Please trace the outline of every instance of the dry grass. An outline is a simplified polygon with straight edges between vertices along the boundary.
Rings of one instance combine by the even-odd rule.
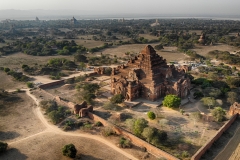
[[[197,45],[195,49],[191,49],[193,50],[197,52],[197,53],[201,55],[206,56],[208,52],[215,50],[223,51],[227,51],[231,53],[235,51],[239,51],[239,48],[232,46],[231,46],[224,44],[215,44],[217,45],[209,46],[203,46]]]
[[[106,49],[100,52],[97,52],[92,55],[100,55],[100,53],[102,53],[106,55],[110,55],[112,56],[116,55],[118,57],[124,57],[128,58],[129,57],[125,55],[125,53],[130,52],[130,54],[140,53],[141,51],[147,44],[133,44],[129,45],[124,45],[118,46],[111,48]],[[164,49],[159,51],[156,51],[157,53],[169,62],[169,61],[182,60],[186,58],[186,57],[184,54],[177,51],[177,47],[164,47]],[[153,48],[156,44],[152,44]]]
[[[37,117],[33,114],[32,109],[34,107],[36,107],[31,98],[29,98],[24,92],[22,93],[9,93],[9,97],[0,100],[0,118],[1,116],[0,124],[1,128],[0,129],[0,141],[12,142],[31,135],[40,132],[45,128],[40,122]]]
[[[98,160],[102,159],[106,160],[110,160],[114,159],[119,160],[127,160],[127,158],[117,152],[109,147],[97,141],[92,140],[84,138],[71,136],[65,136],[53,133],[44,133],[28,139],[23,142],[16,143],[9,145],[10,149],[7,153],[0,156],[0,159],[4,160],[11,159],[11,160],[15,159],[22,160],[29,159],[40,160],[44,159],[59,160],[70,160],[70,158],[63,156],[61,150],[63,146],[70,143],[74,144],[78,151],[76,155],[81,157],[81,160]]]
[[[0,72],[0,89],[9,90],[14,90],[18,88],[20,89],[22,88],[26,88],[26,84],[24,82],[14,81],[12,77],[12,76],[6,74],[5,72],[1,71]]]
[[[144,38],[149,40],[158,39],[158,37],[156,36],[151,35],[147,34],[139,34],[139,37],[144,37]]]
[[[34,66],[35,64],[40,65],[42,65],[47,64],[48,60],[54,58],[65,58],[71,60],[73,60],[73,56],[40,56],[35,56],[27,55],[23,53],[15,53],[7,56],[1,57],[0,58],[0,67],[18,68],[21,69],[21,66],[24,64],[26,64],[30,66]]]

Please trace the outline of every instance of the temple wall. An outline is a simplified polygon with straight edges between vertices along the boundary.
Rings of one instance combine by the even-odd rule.
[[[236,119],[238,116],[238,114],[236,114],[232,116],[230,120],[223,125],[213,137],[214,138],[212,138],[204,145],[192,156],[191,160],[199,160],[205,153],[213,144],[216,141],[220,138],[223,133],[224,132],[229,128]]]
[[[122,135],[126,138],[127,138],[134,144],[140,147],[145,147],[148,152],[157,157],[163,157],[167,159],[168,160],[179,160],[179,159],[164,151],[154,146],[139,138],[127,131],[109,122],[98,116],[94,114],[89,112],[88,114],[89,118],[95,121],[99,121],[105,126],[112,126],[114,131],[118,134]]]

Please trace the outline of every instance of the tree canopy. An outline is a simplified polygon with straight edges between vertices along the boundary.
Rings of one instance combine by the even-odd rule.
[[[71,158],[75,158],[76,156],[77,151],[74,145],[72,144],[69,144],[65,145],[62,149],[62,151],[63,155]]]
[[[179,107],[181,103],[181,100],[178,96],[174,95],[170,95],[172,94],[165,96],[163,101],[163,105],[170,108],[175,108]]]

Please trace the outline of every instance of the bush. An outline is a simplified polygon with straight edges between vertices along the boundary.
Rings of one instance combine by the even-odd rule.
[[[120,147],[125,148],[130,148],[131,146],[131,142],[128,140],[122,137],[121,137],[119,142],[120,146]]]
[[[115,104],[122,103],[124,100],[124,96],[121,94],[117,94],[113,96],[110,100],[111,102]]]
[[[7,74],[10,70],[9,68],[4,68],[4,70]]]
[[[100,127],[98,126],[103,126],[103,124],[99,121],[95,123],[95,126]]]
[[[114,133],[111,126],[107,127],[104,127],[104,128],[101,133],[102,133],[102,135],[106,137],[111,135],[114,134]]]
[[[69,145],[65,145],[62,149],[62,151],[63,155],[71,158],[75,158],[76,156],[77,151],[74,145],[72,144],[67,144]]]
[[[147,113],[149,119],[154,120],[156,117],[155,113],[150,111]]]
[[[8,145],[7,143],[1,142],[0,143],[0,153],[2,153],[6,152]]]
[[[33,88],[34,86],[32,82],[27,82],[27,87],[29,88]]]

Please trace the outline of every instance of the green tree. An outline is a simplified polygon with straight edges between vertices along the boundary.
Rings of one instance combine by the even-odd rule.
[[[220,122],[224,120],[226,113],[226,111],[220,107],[215,107],[211,112],[214,118],[217,122]]]
[[[74,56],[74,60],[77,62],[87,62],[87,57],[81,54],[75,54]]]
[[[175,108],[179,107],[181,103],[181,100],[178,96],[174,95],[170,95],[172,94],[165,96],[163,101],[163,105],[166,106],[170,108]]]
[[[76,156],[77,151],[74,145],[72,144],[69,144],[65,145],[62,149],[62,151],[63,155],[71,158],[75,158]]]
[[[133,131],[136,136],[141,136],[141,132],[142,133],[144,128],[148,126],[148,121],[144,120],[146,119],[140,118],[138,119],[134,122],[134,131]]]
[[[202,101],[204,105],[209,107],[210,110],[212,106],[213,107],[217,104],[216,100],[212,97],[205,97],[200,100]]]
[[[154,120],[156,117],[155,113],[150,111],[147,113],[149,119]]]
[[[8,144],[3,142],[0,142],[0,153],[2,153],[6,151],[8,146]]]
[[[144,129],[142,133],[142,136],[147,140],[145,141],[150,142],[154,136],[156,134],[157,130],[156,128],[148,127],[144,128]]]
[[[122,103],[124,100],[124,96],[121,94],[117,94],[113,96],[110,100],[111,102],[115,104]]]
[[[125,123],[128,129],[133,132],[134,131],[134,127],[136,119],[126,119]]]
[[[96,83],[87,83],[89,84],[85,84],[83,87],[84,91],[91,93],[95,93],[99,88],[100,90],[100,86]]]
[[[232,106],[233,103],[238,101],[239,100],[238,95],[236,92],[227,92],[227,102],[229,102]]]

